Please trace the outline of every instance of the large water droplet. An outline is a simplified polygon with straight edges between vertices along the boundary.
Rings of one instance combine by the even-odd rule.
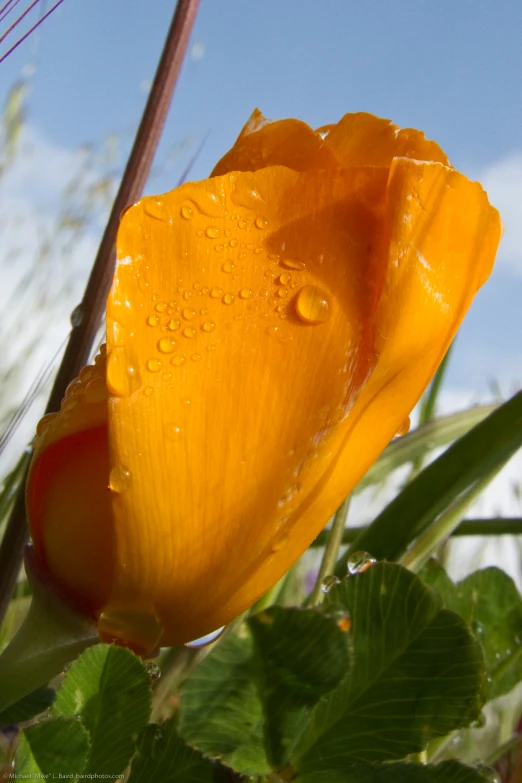
[[[277,296],[280,298],[285,298],[287,295],[288,297],[288,288],[286,287],[280,287],[277,291]]]
[[[107,399],[108,394],[107,385],[104,378],[100,377],[90,380],[85,389],[85,397],[88,402],[94,404],[102,402]]]
[[[158,646],[162,633],[162,625],[152,609],[138,607],[117,602],[106,605],[98,618],[97,626],[102,641],[110,643],[116,642],[128,647],[139,654],[151,654]]]
[[[166,312],[167,308],[168,307],[166,302],[158,302],[155,306],[155,310],[158,312],[162,313]]]
[[[321,590],[324,594],[328,594],[332,588],[339,584],[340,584],[341,580],[337,576],[330,574],[325,577],[321,585]]]
[[[406,434],[409,430],[411,425],[411,421],[409,415],[399,428],[396,433],[395,437],[400,437]]]
[[[111,469],[109,480],[109,488],[114,492],[119,494],[122,493],[128,489],[131,483],[131,475],[129,470],[121,466],[118,466]]]
[[[318,324],[324,322],[328,319],[330,310],[329,299],[327,293],[319,287],[311,285],[306,285],[298,292],[296,300],[296,312],[300,319],[306,323],[313,324]]]
[[[152,315],[147,318],[147,324],[152,327],[157,327],[160,321],[160,320],[158,316],[157,316]]]
[[[185,320],[189,320],[193,319],[196,315],[196,311],[190,308],[186,307],[182,309],[182,315]]]
[[[209,238],[214,239],[218,237],[220,232],[218,228],[213,226],[208,226],[205,232],[205,235]]]
[[[267,228],[268,226],[268,221],[263,217],[257,217],[255,220],[255,225],[258,229],[263,230]]]
[[[186,203],[181,206],[180,212],[181,216],[185,219],[188,220],[192,219],[194,215],[194,211],[193,208],[190,203]]]
[[[201,327],[201,329],[205,332],[210,332],[214,330],[215,326],[214,322],[208,321],[210,322],[204,322]]]
[[[123,347],[115,347],[110,352],[107,359],[107,386],[110,393],[116,396],[124,397],[129,395],[140,388],[141,384],[141,379],[139,373],[136,368],[129,359]]]
[[[154,357],[148,359],[146,365],[148,371],[152,373],[156,373],[160,371],[162,367],[162,362],[158,359]]]
[[[283,286],[287,286],[290,284],[291,280],[291,274],[289,273],[283,273],[278,277],[278,282]]]
[[[223,294],[223,290],[218,287],[214,287],[210,290],[209,294],[211,298],[220,298]]]
[[[166,354],[173,353],[175,349],[176,345],[176,341],[170,337],[162,337],[158,342],[158,347],[159,351]]]
[[[213,642],[224,632],[225,626],[224,626],[204,636],[192,641],[185,644],[186,647],[191,648],[197,648],[205,646]]]
[[[223,297],[223,303],[227,305],[230,305],[234,303],[235,299],[234,295],[230,293],[226,293]]]
[[[195,337],[196,335],[196,331],[194,328],[190,327],[185,327],[182,332],[183,336],[190,339]]]
[[[352,554],[349,558],[347,564],[347,569],[349,574],[352,575],[363,573],[377,562],[369,553],[363,551],[359,551]]]
[[[170,331],[175,331],[179,329],[180,327],[180,321],[175,319],[171,319],[167,324],[167,329]]]
[[[224,206],[219,196],[215,193],[199,191],[198,196],[192,200],[201,213],[209,217],[222,217],[224,212]]]
[[[228,274],[232,273],[235,267],[234,263],[230,261],[228,261],[224,263],[222,267],[222,271]]]

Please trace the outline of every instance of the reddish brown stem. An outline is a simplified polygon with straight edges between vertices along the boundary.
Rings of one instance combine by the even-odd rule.
[[[186,51],[200,0],[178,0],[176,8],[151,89],[119,189],[115,199],[79,309],[78,323],[72,328],[67,346],[51,392],[46,411],[51,412],[58,410],[66,388],[88,361],[92,346],[100,324],[113,275],[115,262],[115,243],[120,215],[126,207],[138,200],[148,177]],[[24,489],[22,484],[8,522],[0,549],[0,624],[4,618],[22,561],[24,548],[28,536],[25,518]]]

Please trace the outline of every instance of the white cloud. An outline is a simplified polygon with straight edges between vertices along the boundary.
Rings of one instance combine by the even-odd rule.
[[[499,252],[499,260],[505,262],[516,273],[522,276],[522,152],[516,152],[488,166],[479,174],[478,178],[488,194],[490,201],[500,212],[504,227],[504,232]]]

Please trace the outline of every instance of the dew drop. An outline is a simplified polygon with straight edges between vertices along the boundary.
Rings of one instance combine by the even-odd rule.
[[[175,349],[176,345],[176,341],[169,337],[162,337],[158,342],[158,347],[159,351],[166,354],[173,353]]]
[[[83,318],[83,307],[81,303],[73,309],[70,315],[70,321],[72,328],[77,327],[81,325]]]
[[[36,428],[36,435],[41,436],[45,434],[52,422],[57,416],[58,414],[54,413],[50,413],[43,416],[39,421]]]
[[[257,217],[255,220],[255,225],[258,229],[262,230],[266,229],[268,225],[268,221],[263,217]]]
[[[179,367],[183,365],[186,359],[182,356],[176,356],[171,360],[171,364],[176,367]]]
[[[197,362],[201,359],[201,355],[196,353],[192,355],[191,358],[193,362]]]
[[[224,263],[222,267],[222,271],[228,274],[233,272],[233,271],[235,267],[234,263],[230,261],[228,261]]]
[[[152,610],[147,607],[139,607],[114,602],[105,606],[98,619],[97,626],[102,641],[111,643],[116,641],[128,647],[139,654],[151,653],[158,647],[163,630],[161,623]]]
[[[485,633],[485,629],[483,625],[483,624],[478,621],[474,620],[471,624],[472,631],[473,631],[475,635],[479,637],[483,637]]]
[[[188,291],[185,291],[183,295],[183,296],[186,301],[190,300],[193,296],[192,292]]]
[[[129,360],[123,347],[116,347],[111,350],[108,356],[107,365],[107,386],[110,393],[116,396],[124,397],[129,395],[141,387],[141,380],[139,374],[134,366]]]
[[[205,332],[210,332],[214,330],[215,326],[214,322],[208,321],[209,322],[204,322],[201,327],[201,329]]]
[[[182,431],[180,427],[174,424],[167,424],[164,428],[164,434],[166,439],[172,442],[179,442],[182,438]]]
[[[327,615],[330,619],[334,620],[338,628],[344,633],[350,632],[352,625],[352,619],[350,614],[347,609],[339,608],[327,613]]]
[[[269,335],[274,337],[279,335],[279,327],[275,326],[274,326],[267,327],[266,332]]]
[[[186,307],[182,309],[182,315],[185,320],[190,320],[196,316],[196,312],[193,309]]]
[[[156,327],[159,323],[160,320],[158,316],[157,316],[152,315],[147,318],[147,324],[152,327]]]
[[[409,430],[411,425],[411,421],[409,415],[399,428],[396,433],[395,437],[400,437],[406,434]]]
[[[369,553],[363,551],[359,551],[352,554],[349,558],[347,564],[347,569],[349,574],[352,575],[363,573],[377,562]]]
[[[196,330],[194,328],[190,327],[185,327],[182,332],[183,336],[187,338],[194,338],[196,334]]]
[[[158,372],[161,370],[162,364],[160,360],[156,358],[150,358],[149,360],[148,358],[146,365],[149,372],[154,373]]]
[[[341,581],[336,575],[330,574],[325,577],[321,585],[321,591],[325,594],[329,593],[334,586],[339,585]]]
[[[205,646],[213,642],[224,632],[225,626],[224,626],[204,636],[192,641],[185,644],[185,647],[192,648],[197,648]]]
[[[283,313],[285,309],[285,305],[281,305],[283,304],[276,306],[276,312],[280,313],[279,314]]]
[[[247,225],[246,221],[242,219],[239,219],[238,222],[238,228],[241,229],[245,229]]]
[[[163,313],[167,310],[167,303],[163,302],[158,302],[155,306],[155,310],[158,312]]]
[[[213,226],[208,226],[205,232],[205,235],[209,238],[214,239],[218,237],[220,232],[219,233],[219,229]]]
[[[248,288],[242,288],[239,292],[239,297],[242,299],[249,299],[252,295],[252,290]]]
[[[94,404],[102,402],[107,399],[108,391],[105,379],[99,377],[91,380],[87,385],[85,389],[85,397],[88,402]]]
[[[275,552],[279,551],[287,545],[289,539],[288,534],[283,534],[272,543],[272,551]]]
[[[289,273],[282,273],[279,277],[278,279],[279,283],[283,286],[287,286],[290,284],[291,280],[291,274]]]
[[[234,303],[235,299],[234,295],[230,293],[226,293],[223,297],[223,303],[227,305],[230,305]]]
[[[131,476],[130,471],[119,465],[111,470],[109,480],[109,488],[114,492],[119,494],[127,490],[131,482]]]
[[[210,297],[213,298],[219,298],[223,295],[223,291],[221,288],[217,287],[213,287],[210,291]]]
[[[277,291],[277,296],[281,298],[286,298],[284,297],[288,296],[288,288],[284,287],[280,287]]]
[[[145,396],[150,397],[153,393],[153,387],[149,386],[146,386],[144,390],[144,394]]]
[[[281,261],[281,265],[285,268],[295,270],[302,271],[305,267],[304,263],[296,260],[290,259],[285,259]]]
[[[180,321],[175,319],[173,319],[169,321],[167,325],[167,329],[170,331],[175,331],[179,329],[180,327]]]
[[[208,309],[203,308],[203,309],[200,310],[200,314],[204,316],[208,314]]]
[[[148,215],[154,219],[161,221],[167,221],[167,216],[164,210],[164,206],[162,201],[155,199],[148,198],[144,200],[144,212]]]
[[[260,247],[256,247],[253,249],[253,253],[257,255],[261,253],[262,252],[262,248]]]
[[[189,204],[183,204],[180,210],[180,214],[184,219],[189,220],[193,218],[194,214],[194,212],[192,208]]]
[[[160,679],[162,674],[161,669],[159,665],[153,661],[149,661],[144,664],[145,669],[152,683],[156,682]]]
[[[234,238],[230,240],[229,244],[231,248],[235,248],[238,244],[238,240]]]
[[[296,299],[296,312],[300,319],[306,323],[313,324],[318,324],[324,322],[328,319],[330,310],[328,296],[322,289],[312,285],[307,285],[300,289]]]

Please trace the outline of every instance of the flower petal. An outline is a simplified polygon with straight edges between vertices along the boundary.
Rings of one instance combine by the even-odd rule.
[[[108,306],[108,375],[111,389],[109,425],[112,468],[129,472],[130,483],[114,500],[117,564],[113,602],[120,605],[146,595],[164,626],[163,645],[197,638],[229,621],[270,587],[302,552],[294,546],[293,529],[304,506],[310,504],[332,461],[331,446],[368,370],[368,322],[387,266],[382,252],[387,169],[295,173],[287,168],[273,167],[253,173],[230,175],[183,187],[158,199],[146,198],[125,213],[118,237],[119,264]],[[308,526],[307,539],[311,540],[335,509],[328,503]],[[127,385],[125,367],[132,367],[142,385],[133,392]]]

